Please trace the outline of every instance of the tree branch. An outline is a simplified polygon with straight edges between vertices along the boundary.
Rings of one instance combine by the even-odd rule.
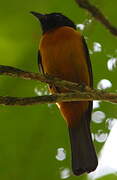
[[[117,103],[117,95],[116,93],[112,93],[102,92],[100,90],[100,93],[86,92],[76,92],[72,93],[58,94],[49,95],[39,96],[23,98],[15,97],[10,97],[8,96],[4,97],[0,96],[0,103],[1,105],[14,106],[25,106],[37,104],[51,103],[62,102],[80,101],[85,101],[100,100],[107,101],[115,103]]]
[[[68,90],[72,91],[76,91],[85,89],[85,91],[88,91],[92,89],[87,86],[86,86],[79,84],[63,80],[60,79],[46,74],[47,75],[43,75],[40,73],[36,73],[24,71],[17,68],[16,68],[9,66],[0,65],[0,75],[5,75],[13,77],[17,77],[22,79],[29,80],[41,81],[41,82],[50,84],[51,85],[55,85],[57,87],[70,89]]]
[[[77,3],[80,7],[85,9],[90,12],[92,16],[105,26],[113,35],[117,36],[117,28],[112,25],[111,23],[104,15],[100,10],[89,2],[89,0],[76,0]]]
[[[4,97],[0,96],[0,104],[2,105],[17,106],[15,105],[23,106],[36,104],[51,103],[61,102],[80,101],[85,101],[100,100],[107,101],[115,103],[117,103],[117,93],[111,93],[105,92],[101,90],[91,89],[91,88],[87,86],[81,85],[67,81],[61,80],[57,78],[52,77],[47,75],[43,76],[43,75],[37,73],[27,72],[24,71],[13,67],[8,66],[0,65],[0,75],[6,75],[14,77],[19,77],[23,79],[30,80],[34,80],[44,82],[49,84],[54,85],[60,88],[67,88],[69,91],[69,93],[61,94],[57,94],[41,96],[31,97],[21,97],[23,98],[17,97],[10,97],[8,96]]]

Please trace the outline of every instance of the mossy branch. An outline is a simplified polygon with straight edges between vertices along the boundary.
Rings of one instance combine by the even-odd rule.
[[[0,75],[5,75],[13,77],[17,77],[28,80],[32,80],[39,81],[53,85],[60,88],[65,88],[69,90],[69,93],[48,95],[43,96],[27,97],[13,97],[5,96],[7,97],[0,96],[0,104],[3,105],[15,106],[16,105],[23,106],[37,104],[52,103],[61,102],[80,101],[89,101],[96,100],[107,101],[115,103],[117,103],[117,93],[111,93],[100,90],[92,89],[90,87],[83,85],[59,79],[48,75],[43,75],[39,73],[36,73],[24,71],[13,67],[8,66],[0,65]]]

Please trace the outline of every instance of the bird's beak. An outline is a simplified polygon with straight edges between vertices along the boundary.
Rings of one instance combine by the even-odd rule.
[[[43,21],[41,20],[45,18],[45,15],[43,14],[31,11],[30,13],[34,15],[38,20]]]

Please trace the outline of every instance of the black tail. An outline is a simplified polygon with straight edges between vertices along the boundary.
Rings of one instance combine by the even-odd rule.
[[[81,174],[86,172],[88,173],[95,170],[98,164],[96,153],[94,148],[90,131],[90,123],[88,119],[89,117],[87,113],[82,118],[78,127],[69,127],[69,132],[71,145],[72,161],[72,169],[74,174],[77,175],[81,175]]]

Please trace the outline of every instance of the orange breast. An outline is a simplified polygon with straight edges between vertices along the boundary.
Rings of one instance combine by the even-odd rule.
[[[88,85],[90,85],[90,80],[87,63],[86,64],[86,59],[84,50],[82,40],[80,33],[69,27],[60,27],[60,28],[49,32],[44,35],[41,40],[40,46],[40,50],[42,58],[42,63],[44,71],[44,72],[54,76],[66,80],[74,82],[82,83],[83,82]],[[64,117],[67,121],[70,126],[73,122],[78,121],[83,113],[85,112],[88,106],[88,102],[72,102],[68,103],[59,103],[60,107],[60,109]],[[54,92],[54,90],[51,91]]]

